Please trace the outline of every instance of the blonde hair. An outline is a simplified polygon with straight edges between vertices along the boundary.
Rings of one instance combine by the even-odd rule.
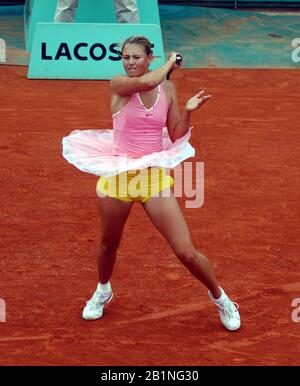
[[[123,52],[125,46],[129,44],[135,44],[143,47],[147,56],[150,56],[148,55],[152,54],[152,45],[151,43],[146,37],[142,36],[131,36],[123,43],[121,51]]]

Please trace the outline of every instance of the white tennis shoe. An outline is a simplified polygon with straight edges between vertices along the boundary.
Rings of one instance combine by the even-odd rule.
[[[222,293],[221,297],[218,299],[214,299],[210,291],[208,291],[208,294],[210,298],[213,302],[219,309],[219,313],[221,321],[225,328],[231,331],[234,331],[239,329],[241,324],[240,316],[238,311],[239,305],[236,303],[231,301],[222,288],[220,288],[220,289]]]
[[[111,288],[107,291],[103,291],[100,286],[100,283],[99,283],[95,292],[90,300],[86,302],[86,305],[83,310],[82,315],[83,319],[88,320],[94,320],[98,319],[102,317],[103,313],[104,306],[112,300],[113,296],[113,295],[110,283],[109,284],[109,288]]]

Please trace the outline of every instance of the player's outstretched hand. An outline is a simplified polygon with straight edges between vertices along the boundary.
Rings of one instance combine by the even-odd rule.
[[[211,98],[211,95],[204,95],[205,91],[201,91],[199,92],[187,101],[185,108],[185,110],[191,112],[199,108],[210,98]]]

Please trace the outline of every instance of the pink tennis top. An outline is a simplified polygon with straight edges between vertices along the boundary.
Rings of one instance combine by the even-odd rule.
[[[195,150],[189,142],[191,127],[185,135],[174,142],[170,139],[166,125],[168,110],[168,102],[162,86],[157,86],[158,95],[154,104],[149,110],[145,107],[138,93],[133,94],[126,105],[118,112],[113,115],[113,130],[107,129],[76,130],[72,132],[62,140],[64,158],[80,170],[100,176],[109,177],[130,170],[137,170],[151,167],[174,168],[186,159],[195,155]]]
[[[126,155],[133,158],[138,158],[148,154],[163,151],[163,128],[165,127],[168,113],[168,102],[162,86],[157,86],[157,98],[153,106],[149,110],[143,103],[139,93],[134,93],[127,104],[117,113],[113,114],[113,155]]]

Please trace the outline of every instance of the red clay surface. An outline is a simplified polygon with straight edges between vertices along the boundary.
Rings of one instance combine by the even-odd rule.
[[[194,131],[191,141],[196,149],[195,161],[203,161],[205,165],[205,200],[203,208],[185,209],[184,198],[178,199],[190,228],[194,243],[213,263],[220,283],[240,306],[243,327],[239,332],[229,333],[221,326],[216,309],[208,299],[206,289],[180,264],[161,235],[154,229],[140,205],[136,203],[127,223],[112,281],[114,296],[102,319],[92,322],[81,320],[82,307],[96,287],[95,252],[101,233],[95,190],[97,177],[80,172],[63,159],[61,153],[61,138],[76,128],[111,128],[108,85],[107,81],[66,81],[26,80],[27,67],[0,67],[1,115],[0,145],[1,155],[1,267],[0,298],[5,300],[7,309],[6,322],[0,324],[0,365],[300,365],[300,324],[292,321],[292,300],[300,297],[299,250],[299,146],[300,142],[298,101],[300,85],[299,71],[295,70],[180,70],[173,78],[178,88],[181,107],[187,98],[202,88],[213,95],[212,99],[193,116]]]

